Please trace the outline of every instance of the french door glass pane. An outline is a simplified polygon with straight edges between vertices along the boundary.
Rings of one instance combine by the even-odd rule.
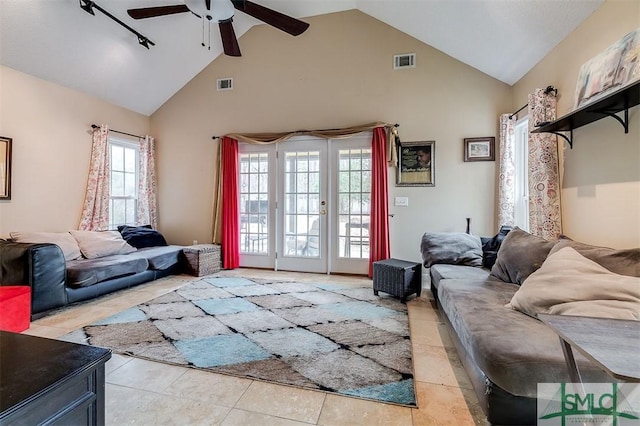
[[[268,192],[269,178],[268,153],[239,153],[240,168],[240,252],[251,254],[268,254],[269,246],[268,242],[269,232],[268,226],[269,220],[269,196]]]
[[[285,152],[284,193],[284,238],[285,256],[293,256],[318,258],[320,254],[320,232],[319,228],[320,198],[320,153],[316,151],[308,151],[304,152]]]
[[[338,252],[340,258],[351,258],[364,259],[369,257],[369,242],[371,170],[371,149],[340,149],[339,153],[338,170],[338,235],[339,246]]]

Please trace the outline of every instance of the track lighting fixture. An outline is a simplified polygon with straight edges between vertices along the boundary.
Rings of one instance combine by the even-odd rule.
[[[94,8],[96,9],[131,32],[137,36],[139,44],[148,49],[150,48],[149,45],[155,46],[155,43],[150,40],[145,36],[141,34],[101,7],[92,0],[79,0],[79,4],[81,8],[88,13],[95,16]]]

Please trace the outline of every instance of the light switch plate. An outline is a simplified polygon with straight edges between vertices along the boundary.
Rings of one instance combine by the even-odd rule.
[[[408,197],[395,197],[395,206],[399,206],[406,207],[409,205],[409,201]]]

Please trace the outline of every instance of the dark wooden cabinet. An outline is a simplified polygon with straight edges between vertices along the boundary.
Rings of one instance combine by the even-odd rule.
[[[104,425],[105,413],[105,364],[111,357],[111,351],[107,349],[8,332],[0,331],[0,425],[18,424],[23,425]]]

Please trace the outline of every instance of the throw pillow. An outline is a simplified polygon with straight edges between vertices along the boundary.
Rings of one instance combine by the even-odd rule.
[[[521,285],[527,277],[541,266],[555,242],[546,240],[515,227],[514,229],[507,234],[501,245],[497,255],[496,261],[491,270],[491,275],[503,281]]]
[[[640,248],[622,249],[615,249],[590,245],[578,242],[568,239],[561,239],[552,249],[549,254],[554,253],[566,247],[571,247],[583,256],[595,262],[614,273],[636,277],[640,277]]]
[[[152,229],[149,225],[135,227],[131,226],[119,226],[118,229],[124,240],[133,247],[140,248],[162,246],[166,246],[168,245],[162,234]]]
[[[497,258],[497,254],[502,243],[502,242],[506,237],[506,235],[514,228],[510,226],[501,226],[500,230],[493,238],[489,239],[485,239],[481,238],[483,242],[482,246],[483,256],[483,267],[490,269],[493,267]]]
[[[126,242],[118,231],[73,231],[72,229],[71,234],[76,240],[84,257],[91,259],[103,257],[118,254],[128,254],[137,250]]]
[[[434,264],[456,264],[470,266],[482,266],[482,247],[480,237],[473,235],[462,233],[425,233],[422,238],[421,245],[422,258],[425,266],[427,268]]]
[[[640,278],[617,274],[586,258],[570,247],[565,247],[549,255],[539,270],[532,273],[512,298],[507,306],[534,317],[540,313],[640,320]]]
[[[22,243],[50,243],[58,245],[62,251],[66,261],[74,260],[82,257],[80,249],[76,241],[69,232],[54,233],[46,232],[10,232],[10,236],[14,241]]]

